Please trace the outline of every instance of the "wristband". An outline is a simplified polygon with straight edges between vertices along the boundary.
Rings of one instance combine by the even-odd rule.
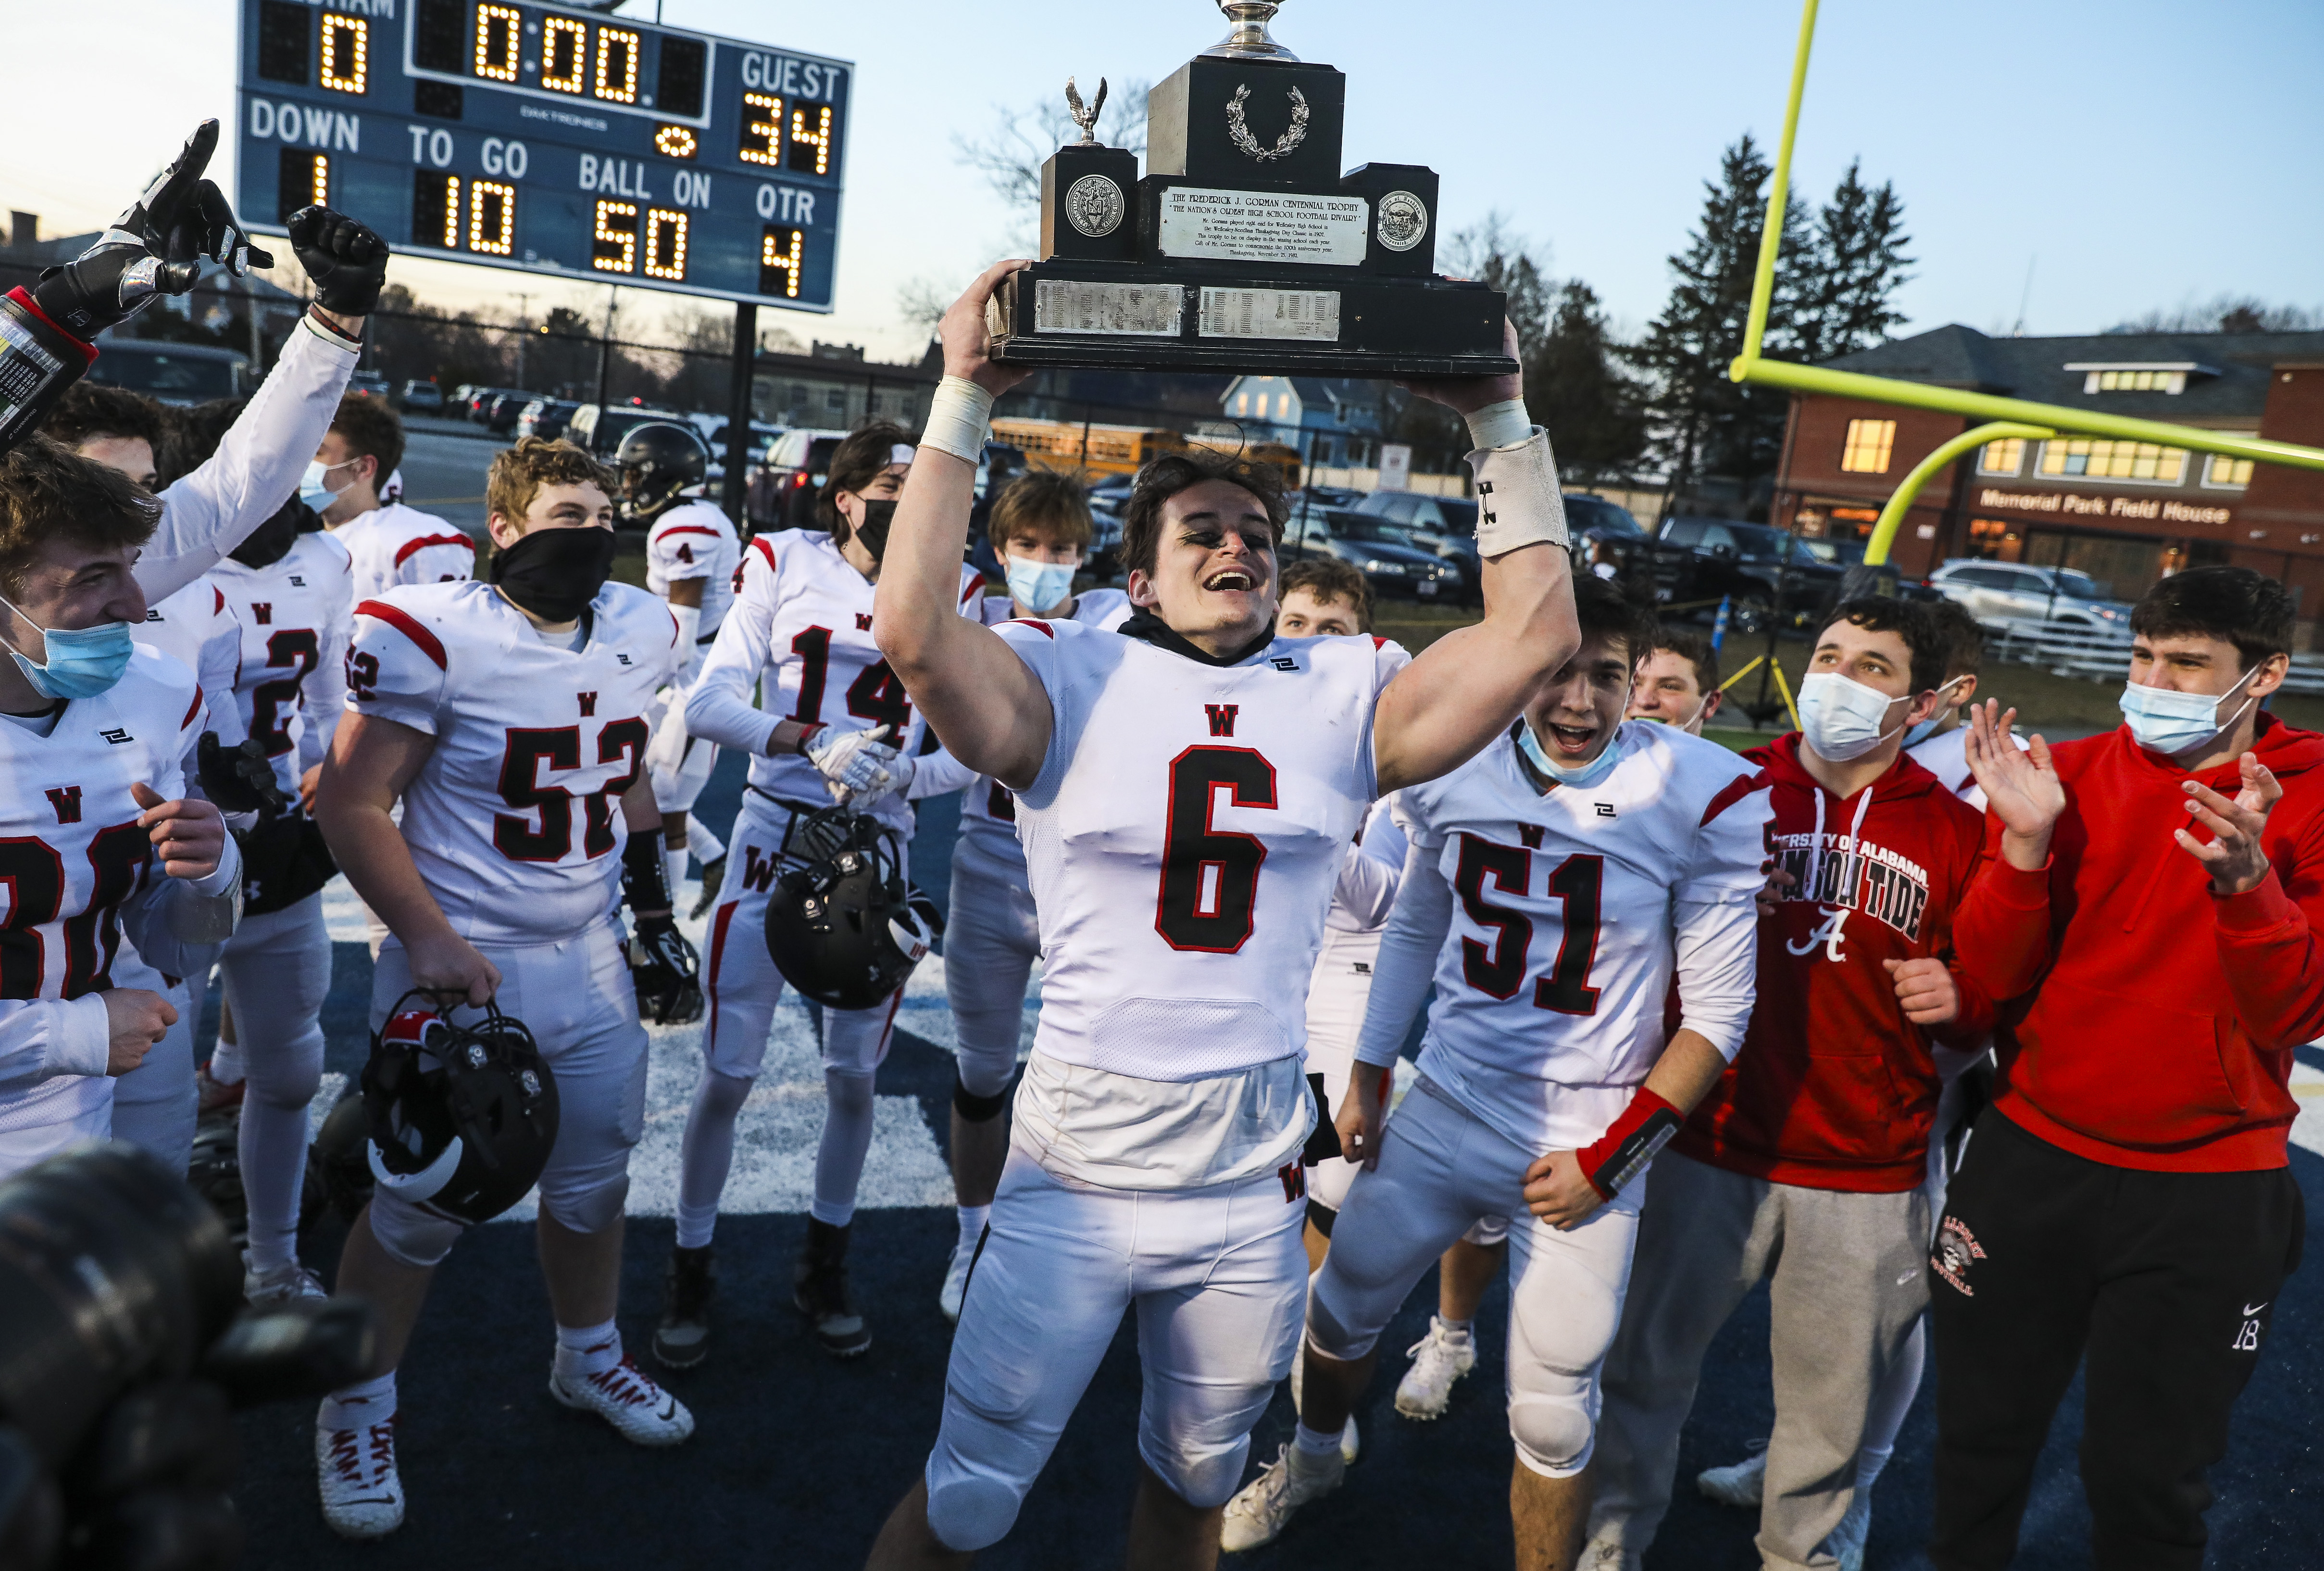
[[[663,836],[659,832],[632,832],[623,848],[622,876],[624,901],[633,913],[646,911],[669,912],[672,905],[663,853]]]
[[[1478,449],[1509,448],[1527,441],[1534,430],[1532,418],[1522,400],[1508,400],[1475,411],[1465,416],[1472,447]]]
[[[1642,1085],[1635,1093],[1630,1103],[1599,1141],[1575,1153],[1585,1176],[1605,1200],[1613,1200],[1626,1183],[1645,1170],[1654,1157],[1682,1126],[1683,1119],[1676,1106]]]
[[[965,379],[945,374],[935,392],[919,445],[950,454],[972,465],[980,464],[994,395]]]
[[[1516,447],[1482,448],[1467,455],[1476,476],[1477,521],[1475,538],[1480,558],[1486,560],[1527,545],[1547,543],[1566,547],[1569,537],[1554,462],[1545,432],[1532,429],[1527,439]]]

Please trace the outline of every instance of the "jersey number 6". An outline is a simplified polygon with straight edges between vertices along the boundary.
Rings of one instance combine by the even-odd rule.
[[[1218,791],[1227,790],[1234,808],[1272,809],[1277,806],[1275,771],[1262,754],[1249,749],[1193,745],[1171,762],[1166,834],[1155,928],[1174,950],[1235,954],[1251,936],[1259,871],[1268,853],[1254,834],[1214,829],[1212,823]]]

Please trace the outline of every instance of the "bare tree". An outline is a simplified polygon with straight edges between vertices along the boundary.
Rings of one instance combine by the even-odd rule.
[[[993,123],[980,137],[954,136],[956,161],[980,172],[1021,225],[1029,226],[1038,219],[1041,166],[1059,146],[1080,141],[1080,128],[1070,119],[1062,86],[1057,94],[1026,106],[993,106]],[[1132,79],[1111,86],[1097,126],[1098,141],[1109,146],[1127,149],[1143,159],[1146,150],[1145,101],[1151,83]]]
[[[2197,301],[2191,295],[2174,309],[2151,310],[2106,329],[2107,334],[2295,332],[2324,329],[2324,308],[2306,308],[2287,304],[2272,304],[2250,295],[2223,293],[2207,301]]]

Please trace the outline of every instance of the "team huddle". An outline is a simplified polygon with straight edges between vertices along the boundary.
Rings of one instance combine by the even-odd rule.
[[[255,398],[168,420],[137,394],[82,385],[0,467],[0,757],[11,772],[0,1019],[0,1168],[110,1134],[186,1169],[200,1109],[237,1103],[253,1304],[324,1295],[296,1246],[331,959],[321,889],[343,873],[373,919],[372,1197],[352,1225],[334,1285],[375,1307],[378,1364],[320,1405],[314,1447],[323,1516],[355,1539],[401,1526],[397,1380],[437,1266],[512,1197],[492,1174],[529,1150],[555,1344],[549,1391],[641,1446],[687,1442],[693,1414],[625,1349],[617,1322],[629,1163],[644,1123],[649,1023],[704,1023],[653,1360],[686,1371],[715,1355],[715,1224],[742,1118],[786,985],[816,1003],[826,1103],[793,1300],[823,1352],[865,1356],[876,1326],[850,1281],[851,1226],[906,973],[938,937],[934,904],[903,883],[918,800],[961,793],[943,956],[959,1046],[948,1140],[960,1231],[927,1280],[955,1334],[934,1446],[871,1551],[873,1566],[956,1566],[1005,1537],[1128,1312],[1144,1374],[1131,1564],[1194,1566],[1272,1541],[1345,1481],[1382,1333],[1434,1265],[1438,1308],[1393,1397],[1403,1417],[1436,1419],[1477,1360],[1477,1306],[1506,1268],[1511,1527],[1521,1567],[1637,1567],[1666,1511],[1704,1352],[1754,1284],[1772,1283],[1775,1425],[1764,1452],[1701,1475],[1705,1493],[1757,1510],[1767,1566],[1861,1566],[1877,1479],[1932,1356],[1940,1375],[1935,1565],[2006,1566],[2053,1409],[2088,1354],[2087,1483],[2102,1565],[2196,1566],[2211,1465],[2302,1233],[2286,1158],[2291,1049],[2324,1026],[2315,738],[2264,712],[2286,670],[2292,606],[2282,587],[2240,568],[2182,572],[2141,602],[2122,731],[2050,748],[1978,696],[1982,633],[1955,606],[1851,598],[1821,615],[1794,733],[1740,753],[1701,734],[1720,700],[1717,652],[1572,564],[1554,458],[1516,376],[1415,384],[1468,424],[1484,614],[1416,655],[1370,633],[1370,591],[1351,567],[1277,557],[1288,511],[1271,470],[1198,451],[1148,464],[1125,508],[1126,588],[1074,588],[1092,537],[1080,479],[1036,471],[993,499],[985,529],[1005,583],[964,566],[990,408],[1022,374],[986,357],[987,273],[942,320],[945,374],[922,433],[868,424],[833,455],[819,527],[743,537],[703,494],[706,454],[688,431],[639,427],[608,466],[567,442],[526,439],[492,462],[487,571],[465,533],[399,501],[400,423],[346,385],[384,263],[342,265]],[[724,840],[692,812],[722,749],[750,760],[741,813]],[[1294,1439],[1249,1478],[1251,1430],[1286,1378],[1299,1414]],[[226,997],[217,1049],[197,1074],[191,1031],[214,967]],[[613,581],[617,517],[645,530],[647,587]],[[690,857],[703,865],[700,954],[672,906]],[[1041,1005],[1029,1054],[1019,1047],[1036,962]]]

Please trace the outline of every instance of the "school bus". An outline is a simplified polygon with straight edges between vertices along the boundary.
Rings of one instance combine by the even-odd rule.
[[[1245,448],[1238,438],[1201,435],[1188,437],[1169,429],[1019,418],[1001,418],[991,422],[994,439],[1019,448],[1032,463],[1046,468],[1084,471],[1093,476],[1132,474],[1153,459],[1194,447],[1242,455],[1256,463],[1277,468],[1286,489],[1298,486],[1302,467],[1296,450],[1284,444],[1254,444]]]

